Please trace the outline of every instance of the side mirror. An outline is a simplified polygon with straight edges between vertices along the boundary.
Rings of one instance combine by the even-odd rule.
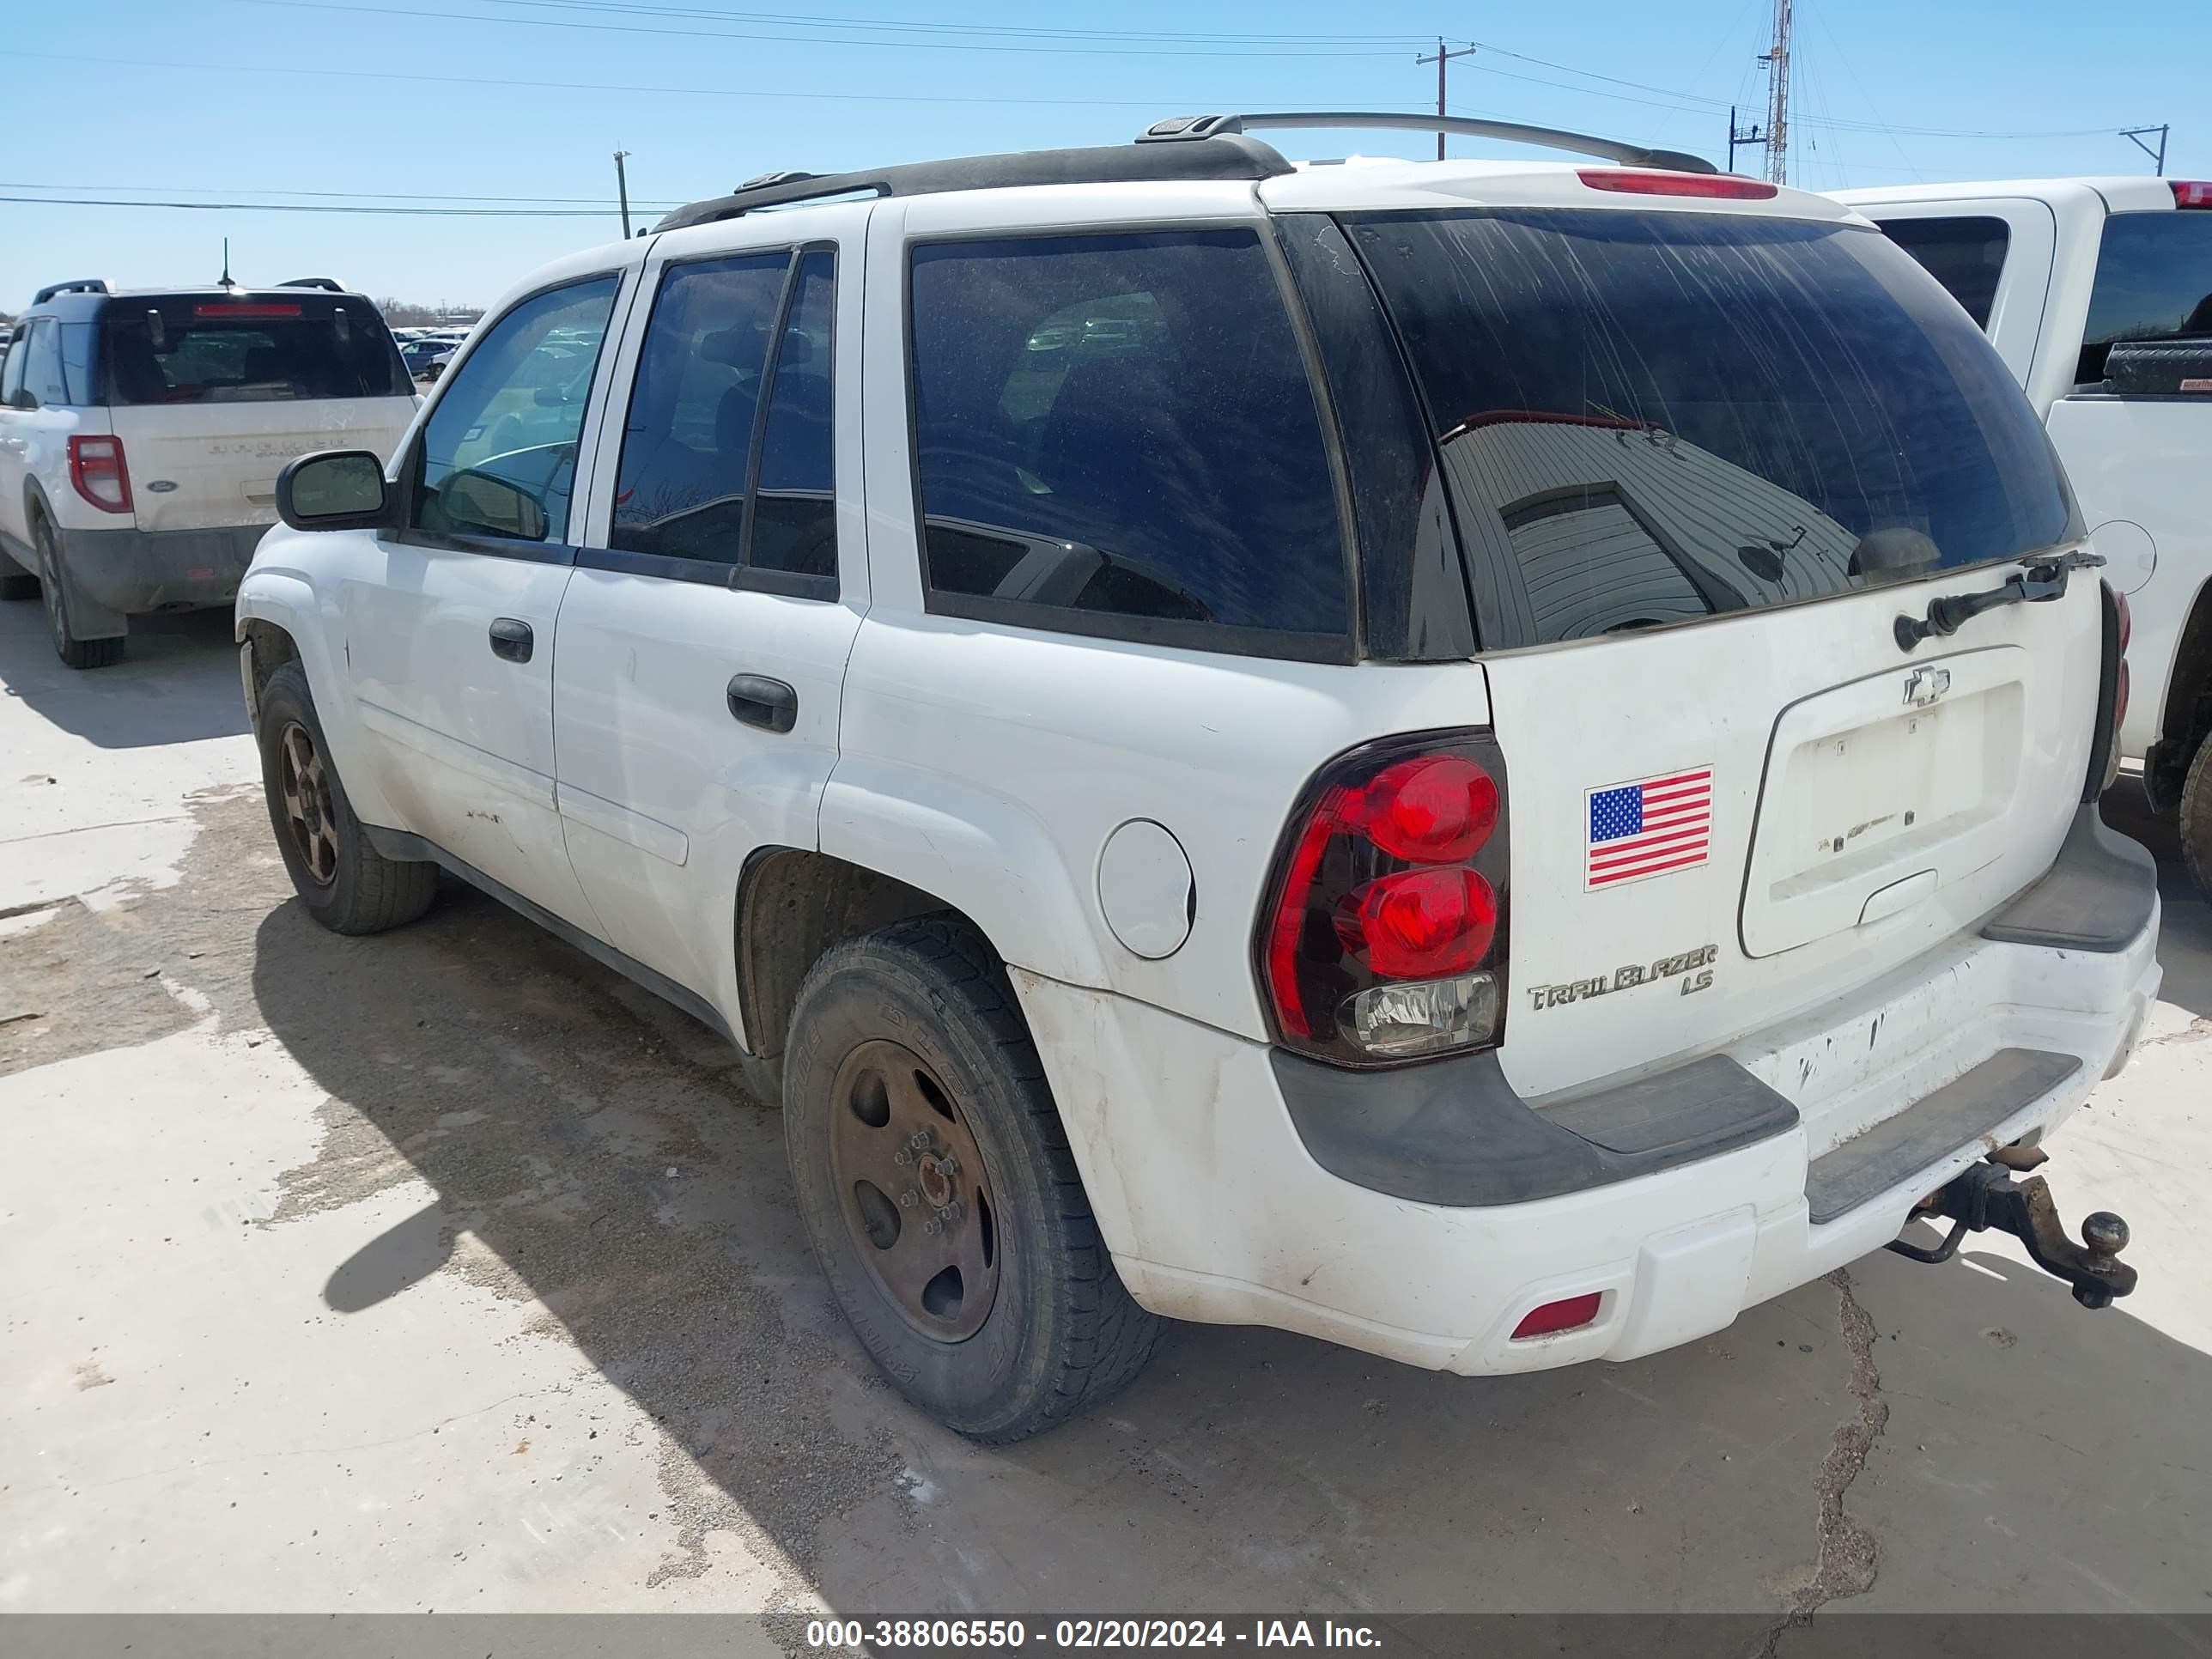
[[[295,530],[311,531],[377,527],[384,522],[387,497],[382,464],[374,453],[363,451],[334,451],[311,454],[291,460],[281,471],[276,483],[276,503],[282,522]]]
[[[484,471],[468,468],[449,475],[438,488],[438,502],[449,529],[462,533],[480,533],[535,542],[544,541],[550,525],[544,506],[537,498],[511,483]]]

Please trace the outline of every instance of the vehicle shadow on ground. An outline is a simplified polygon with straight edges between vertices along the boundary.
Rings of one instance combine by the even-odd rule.
[[[744,1097],[732,1050],[712,1034],[492,902],[449,883],[424,922],[378,939],[336,939],[308,920],[270,854],[222,872],[229,908],[266,894],[250,977],[218,1001],[227,1025],[269,1028],[331,1097],[319,1156],[286,1176],[275,1225],[420,1179],[432,1201],[331,1267],[324,1298],[340,1314],[372,1307],[447,1265],[502,1295],[540,1301],[583,1358],[631,1395],[682,1454],[659,1460],[678,1547],[655,1578],[706,1576],[731,1536],[782,1558],[842,1613],[1326,1609],[1788,1609],[1817,1582],[1833,1593],[1852,1584],[1848,1529],[1822,1545],[1823,1492],[1848,1483],[1842,1514],[1872,1518],[1878,1569],[1951,1605],[2050,1605],[2199,1607],[2203,1592],[2178,1531],[2166,1564],[2142,1545],[2147,1516],[2193,1514],[2212,1455],[2212,1360],[2121,1311],[2083,1313],[2056,1283],[2001,1262],[1926,1268],[1881,1255],[1851,1270],[1873,1330],[1855,1327],[1844,1290],[1817,1283],[1747,1314],[1725,1334],[1639,1363],[1476,1381],[1427,1374],[1280,1333],[1180,1326],[1128,1393],[1052,1436],[1008,1449],[975,1447],[921,1418],[880,1382],[830,1306],[790,1200],[777,1114]],[[231,801],[207,839],[246,845],[257,802]],[[1889,1413],[1855,1480],[1847,1453],[1880,1408]]]
[[[132,619],[125,658],[112,667],[79,671],[64,665],[52,649],[42,605],[33,602],[0,605],[0,682],[53,726],[104,749],[138,748],[239,735],[249,730],[228,608]]]

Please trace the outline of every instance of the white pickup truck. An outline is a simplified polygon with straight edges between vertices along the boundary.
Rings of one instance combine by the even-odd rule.
[[[2126,660],[2135,680],[2121,726],[2122,756],[2142,762],[2145,786],[2160,811],[2179,811],[2185,856],[2199,886],[2212,898],[2212,183],[2132,177],[1939,185],[1838,193],[1913,254],[1982,325],[2045,422],[2113,588],[2130,597],[2134,632]]]

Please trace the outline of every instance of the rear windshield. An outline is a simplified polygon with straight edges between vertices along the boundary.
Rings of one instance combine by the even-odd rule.
[[[2212,337],[2212,213],[2172,210],[2113,215],[2105,225],[2077,376],[2079,382],[2097,382],[2106,377],[2106,358],[2113,343]]]
[[[1589,637],[1841,592],[2042,550],[2069,534],[2072,506],[2039,422],[1984,337],[1937,284],[1874,229],[1739,216],[1573,209],[1366,217],[1348,225],[1395,319],[1425,399],[1469,568],[1484,645],[1493,647]]]
[[[119,405],[288,401],[389,397],[407,392],[410,381],[387,326],[368,302],[327,299],[213,301],[185,299],[115,301],[105,312],[105,377],[110,403]]]

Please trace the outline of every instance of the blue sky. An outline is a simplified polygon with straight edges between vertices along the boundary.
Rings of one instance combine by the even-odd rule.
[[[0,49],[10,143],[0,169],[0,308],[19,309],[39,283],[87,274],[135,284],[213,279],[225,234],[241,282],[330,273],[377,295],[483,302],[545,258],[616,236],[611,151],[629,150],[632,195],[653,212],[774,168],[819,171],[967,152],[1123,141],[1155,115],[1215,108],[1417,107],[1433,99],[1434,70],[1414,64],[1415,40],[1442,33],[1486,49],[1451,66],[1455,111],[1590,130],[1719,156],[1731,99],[1759,113],[1771,0],[1589,1],[1538,9],[1279,0],[1267,7],[1162,0],[1061,11],[1000,0],[110,0],[19,9]],[[2117,127],[2174,120],[2168,174],[2212,176],[2212,126],[2198,116],[2212,21],[2205,0],[2087,6],[2056,0],[1797,0],[1793,182],[1818,188],[1942,179],[2150,171]],[[57,197],[578,210],[586,217],[409,216],[49,205]],[[1413,136],[1285,133],[1289,154],[1422,153]],[[1965,138],[1908,129],[2037,136]]]

